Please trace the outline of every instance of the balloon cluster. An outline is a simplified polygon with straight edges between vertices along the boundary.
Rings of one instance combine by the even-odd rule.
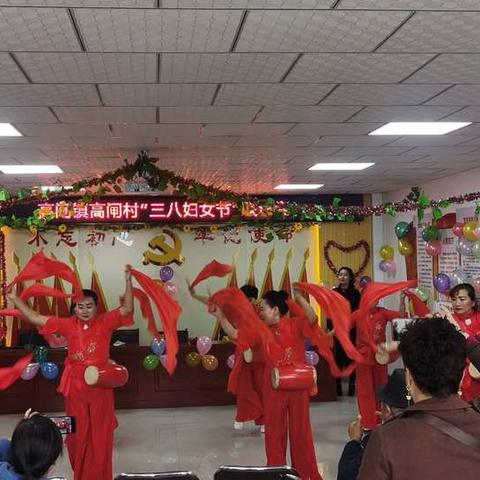
[[[464,256],[469,255],[475,256],[475,258],[480,259],[480,223],[475,221],[464,223],[457,223],[452,227],[452,232],[457,238],[456,250],[459,254]]]
[[[395,233],[397,237],[398,241],[398,249],[400,254],[404,256],[408,256],[412,255],[414,250],[413,247],[406,237],[409,233],[411,229],[411,224],[403,221],[397,223],[395,227]]]
[[[28,364],[23,371],[21,375],[21,379],[28,381],[32,380],[37,374],[39,370],[44,378],[48,380],[53,380],[57,378],[59,374],[59,368],[55,363],[47,361],[48,353],[47,347],[43,346],[37,346],[34,350],[34,356],[35,362]]]
[[[197,352],[192,352],[188,353],[185,360],[187,365],[190,367],[195,367],[201,364],[208,371],[213,371],[217,369],[219,365],[218,359],[214,355],[208,354],[212,346],[212,341],[210,337],[206,336],[199,336],[196,342]],[[230,366],[229,362],[233,362],[235,361],[230,359],[233,355],[227,360],[227,364]],[[233,364],[233,363],[231,363],[232,366],[229,368],[233,368]]]
[[[477,293],[480,294],[480,277],[473,279],[467,275],[467,273],[463,269],[459,268],[448,274],[442,272],[436,275],[433,282],[435,288],[439,293],[448,294],[449,290],[457,285],[464,283],[467,283],[472,285]]]
[[[312,346],[309,340],[307,338],[305,341],[305,363],[312,366],[316,366],[319,362],[320,359],[318,353],[314,351]]]
[[[396,264],[394,260],[394,248],[389,245],[384,245],[380,248],[379,253],[382,259],[379,265],[380,270],[387,273],[391,275],[395,275],[396,271]]]
[[[147,370],[152,371],[158,368],[161,363],[164,368],[166,368],[166,341],[162,338],[158,339],[154,338],[151,342],[150,347],[152,354],[147,355],[143,361],[143,367]]]
[[[160,274],[159,272],[160,279],[163,284],[164,289],[169,295],[174,296],[178,293],[178,286],[176,282],[172,280],[174,275],[173,269],[169,266],[165,266],[160,269]]]

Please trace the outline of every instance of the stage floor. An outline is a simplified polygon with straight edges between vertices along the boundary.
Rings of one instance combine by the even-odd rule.
[[[166,409],[119,410],[117,414],[120,425],[116,432],[114,454],[114,472],[144,472],[178,470],[192,470],[203,480],[213,479],[213,473],[219,465],[265,465],[263,436],[250,430],[237,433],[233,431],[234,407],[230,406]],[[311,404],[311,413],[318,461],[323,472],[325,480],[336,480],[337,466],[342,449],[348,438],[347,431],[349,422],[356,417],[356,404],[353,398],[345,398],[336,402]],[[19,419],[19,415],[0,415],[0,437],[8,437]],[[50,473],[72,478],[66,451],[64,456]]]

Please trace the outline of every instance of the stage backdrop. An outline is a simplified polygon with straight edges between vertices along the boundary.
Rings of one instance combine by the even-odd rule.
[[[205,264],[214,259],[224,263],[235,265],[235,278],[213,279],[198,287],[198,293],[207,295],[207,285],[212,292],[226,286],[231,282],[241,286],[249,280],[261,288],[264,282],[276,289],[298,280],[318,281],[319,259],[319,227],[309,227],[298,232],[291,238],[281,239],[266,237],[264,230],[245,227],[223,233],[210,226],[201,231],[171,230],[163,226],[159,227],[125,230],[116,229],[102,230],[84,226],[76,226],[63,232],[53,231],[32,233],[25,231],[6,230],[7,282],[11,281],[32,255],[42,249],[47,253],[77,269],[84,288],[94,287],[103,294],[102,302],[107,310],[116,308],[124,288],[124,264],[130,264],[135,268],[160,280],[160,262],[167,262],[174,272],[173,281],[178,289],[176,296],[183,308],[179,329],[188,328],[190,337],[202,335],[214,335],[216,329],[215,320],[206,312],[206,307],[191,298],[186,285],[187,279],[191,281]],[[138,308],[136,308],[136,326],[140,331],[140,344],[149,344],[150,338]],[[44,302],[40,306],[38,302],[35,306],[60,312],[66,307]],[[53,282],[45,281],[47,285],[53,286]]]

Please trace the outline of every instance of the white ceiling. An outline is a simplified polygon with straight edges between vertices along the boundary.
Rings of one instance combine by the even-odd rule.
[[[0,122],[12,122],[25,136],[21,138],[0,138],[0,163],[58,163],[64,171],[64,184],[120,166],[126,157],[134,159],[141,148],[160,158],[158,165],[215,185],[250,192],[271,191],[278,182],[325,183],[324,192],[351,193],[387,191],[450,175],[476,167],[480,158],[480,0],[4,0],[0,0]],[[426,121],[449,120],[475,122],[471,126],[443,137],[372,137],[367,134],[387,121]],[[376,162],[375,166],[361,172],[309,172],[307,167],[319,162]],[[0,175],[0,184],[9,188],[51,184],[57,177],[16,177]]]

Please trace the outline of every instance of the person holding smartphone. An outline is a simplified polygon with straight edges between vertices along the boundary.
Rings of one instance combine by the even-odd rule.
[[[68,436],[66,441],[71,465],[74,473],[74,480],[112,480],[113,432],[117,425],[114,408],[113,388],[102,388],[87,385],[84,378],[84,372],[88,366],[105,367],[109,362],[110,341],[113,330],[133,324],[133,295],[131,273],[131,266],[125,268],[125,279],[126,285],[121,308],[99,315],[97,313],[97,296],[92,290],[83,290],[83,299],[75,303],[73,316],[65,318],[48,317],[35,312],[12,291],[6,296],[24,316],[39,328],[42,335],[60,334],[65,337],[68,343],[68,353],[58,391],[64,395],[67,415],[76,417],[76,433]]]

